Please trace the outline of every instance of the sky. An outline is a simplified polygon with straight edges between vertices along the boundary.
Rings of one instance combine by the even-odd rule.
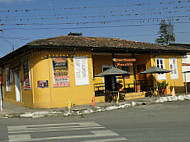
[[[159,25],[161,20],[171,21],[174,26],[174,32],[176,40],[175,43],[190,43],[190,0],[0,0],[0,30],[4,30],[0,34],[0,56],[2,57],[16,49],[34,40],[35,40],[66,35],[71,32],[78,33],[82,33],[83,36],[98,37],[103,37],[118,38],[142,42],[155,43],[155,39],[158,37]]]

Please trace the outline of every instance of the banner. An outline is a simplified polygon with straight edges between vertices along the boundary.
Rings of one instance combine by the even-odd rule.
[[[58,87],[69,86],[70,85],[68,71],[68,64],[67,57],[62,57],[58,58],[54,58],[52,59],[53,67],[53,85],[54,87]]]

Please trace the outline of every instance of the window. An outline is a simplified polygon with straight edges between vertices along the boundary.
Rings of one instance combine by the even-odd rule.
[[[88,58],[86,57],[74,57],[74,63],[75,79],[75,85],[78,86],[83,85],[87,85],[89,84],[88,69]]]
[[[23,66],[24,80],[24,89],[26,90],[31,89],[30,78],[30,71],[29,60],[28,59],[23,61]]]
[[[9,92],[11,91],[10,80],[10,68],[5,68],[6,78],[6,91]]]
[[[12,69],[8,70],[10,71],[10,83],[13,83],[13,70]]]
[[[156,66],[159,68],[165,69],[165,67],[164,58],[156,58]],[[163,73],[159,73],[158,75],[157,73],[158,79],[159,80],[166,80],[166,75]]]
[[[178,72],[177,63],[177,59],[175,58],[170,58],[169,61],[169,66],[171,71],[170,75],[171,73],[171,79],[178,79]]]

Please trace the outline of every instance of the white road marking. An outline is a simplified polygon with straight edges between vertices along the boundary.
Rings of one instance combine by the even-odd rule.
[[[81,141],[83,142],[114,142],[121,141],[119,142],[123,141],[127,141],[127,139],[123,137],[118,137],[120,138],[110,138],[104,139],[92,140],[83,141],[85,140]]]
[[[28,127],[26,128],[33,128],[44,127],[42,128],[47,127],[58,126],[62,126],[67,127],[65,126],[72,127],[72,125],[77,126],[75,125],[88,127],[97,126],[102,126],[92,121],[88,121],[90,122],[86,122],[72,123],[65,123],[51,124],[44,124],[32,125],[28,125],[14,126],[8,126],[8,130],[15,130],[22,129],[22,126],[24,128]]]
[[[97,129],[101,129],[106,128],[94,122],[82,122],[80,123],[75,123],[59,124],[51,124],[29,125],[13,126],[8,126],[8,133],[13,133],[11,134],[18,133],[23,133],[36,132],[40,132],[57,131],[62,131],[67,130],[65,131],[78,130]],[[53,127],[53,126],[57,126],[58,127]]]
[[[36,138],[31,139],[30,135],[29,137],[28,134],[24,135],[11,135],[9,138],[9,142],[20,142],[35,141],[51,140],[65,139],[69,139],[84,138],[91,138],[100,137],[113,136],[111,137],[115,136],[119,136],[118,134],[112,131],[108,130],[104,130],[100,131],[91,131],[92,134],[88,135],[74,135],[73,137],[73,135],[53,137]]]
[[[102,129],[106,127],[80,127],[72,128],[64,127],[66,128],[60,127],[61,128],[55,127],[51,128],[34,128],[24,129],[16,131],[8,131],[9,134],[24,133],[40,132],[50,132],[61,131],[65,131],[80,130],[86,130],[91,129],[89,130],[94,129]]]
[[[89,140],[83,142],[101,142],[122,141],[126,141],[127,139],[123,137],[120,137],[119,134],[116,133],[110,130],[94,130],[97,129],[105,129],[105,127],[103,127],[100,125],[94,122],[80,122],[78,123],[70,123],[52,124],[48,124],[30,125],[12,126],[8,126],[9,140],[9,142],[19,142],[38,141],[58,140],[63,140],[80,139],[76,141],[79,141],[83,139],[88,138],[89,138]],[[45,132],[49,131],[49,132],[53,131],[58,132],[66,131],[79,130],[86,130],[89,129],[91,130],[86,132],[89,134],[72,135],[56,136],[50,137],[32,138],[29,133],[36,133]],[[95,139],[94,140],[90,140],[90,138],[94,138]],[[88,133],[90,132],[91,134]],[[97,137],[97,140],[95,140],[96,139]]]
[[[31,140],[31,138],[29,134],[23,134],[25,135],[22,134],[20,135],[11,135],[7,136],[9,137],[9,142],[13,142],[11,141],[18,142],[27,141]]]

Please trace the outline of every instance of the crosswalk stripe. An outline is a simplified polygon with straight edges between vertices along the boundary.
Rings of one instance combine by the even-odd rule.
[[[106,127],[81,127],[71,128],[67,128],[59,127],[61,128],[55,127],[51,128],[39,128],[41,129],[37,128],[24,129],[20,130],[16,131],[17,130],[12,131],[8,131],[9,134],[27,133],[38,132],[47,132],[62,131],[68,131],[77,130],[81,130],[96,129],[103,129]]]
[[[127,141],[127,139],[123,137],[118,137],[120,138],[110,138],[104,139],[92,140],[83,141],[85,140],[81,141],[83,142],[114,142],[121,141],[119,142],[123,141]]]
[[[84,138],[89,138],[104,137],[111,136],[111,137],[115,136],[119,136],[118,134],[110,130],[103,130],[101,131],[91,131],[92,134],[88,135],[76,135],[72,136],[74,135],[66,136],[50,137],[39,138],[35,138],[31,139],[32,138],[27,135],[29,134],[23,135],[10,135],[9,138],[9,142],[21,142],[36,141],[52,140],[65,139],[69,139]]]
[[[73,123],[65,123],[51,124],[44,124],[32,125],[28,125],[14,126],[8,126],[8,130],[17,130],[22,129],[27,127],[28,128],[32,128],[45,127],[60,126],[65,126],[63,127],[69,126],[67,127],[72,127],[72,125],[77,126],[89,127],[96,126],[102,126],[96,123],[97,122],[90,121],[89,122],[85,122]]]
[[[42,132],[55,131],[59,131],[64,130],[68,131],[75,130],[79,130],[96,129],[101,129],[106,128],[94,122],[83,122],[79,123],[68,123],[72,125],[58,124],[53,125],[55,124],[36,125],[29,125],[13,126],[8,126],[8,133],[12,134],[21,133],[38,132]],[[57,126],[58,127],[53,127],[53,126]]]
[[[8,135],[9,141],[10,142],[23,142],[42,141],[61,140],[68,140],[77,139],[75,140],[80,141],[83,139],[90,139],[82,142],[110,142],[123,141],[127,141],[127,139],[123,137],[120,137],[119,134],[116,133],[110,130],[106,130],[105,127],[103,127],[95,122],[91,121],[88,122],[70,123],[46,124],[32,125],[8,126],[8,128],[7,126],[9,137]],[[66,132],[72,131],[72,130],[76,131],[81,130],[88,130],[87,133],[88,134],[69,135],[65,135],[48,137],[42,137],[32,138],[30,134],[31,133],[51,132],[63,132],[63,135],[65,131]],[[90,140],[93,138],[94,138],[94,140]]]
[[[30,141],[31,139],[30,135],[28,134],[23,134],[25,135],[22,134],[20,135],[11,135],[7,136],[9,137],[9,142],[19,142]]]

